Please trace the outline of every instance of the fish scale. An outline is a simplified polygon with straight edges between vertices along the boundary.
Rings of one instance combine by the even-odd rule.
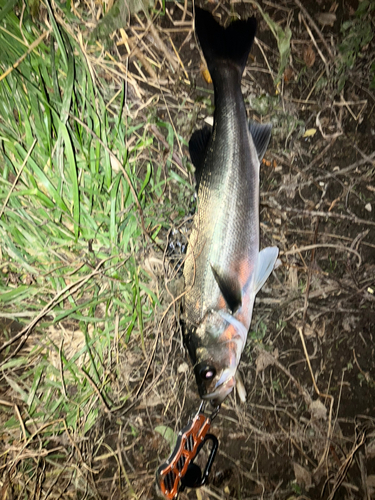
[[[186,294],[185,305],[189,319],[198,324],[208,310],[217,306],[221,293],[211,270],[211,265],[219,265],[236,273],[241,260],[250,257],[248,249],[253,249],[256,254],[259,246],[258,213],[256,206],[258,202],[258,191],[256,183],[252,186],[252,177],[259,176],[259,162],[248,130],[245,107],[241,93],[228,93],[225,85],[220,85],[215,91],[216,100],[223,103],[222,107],[215,107],[215,124],[210,145],[209,144],[198,194],[197,214],[189,244],[196,250],[188,252],[184,271],[187,288],[192,282],[195,267],[195,281],[191,293]],[[223,147],[216,147],[216,137],[220,137]],[[249,165],[253,165],[254,172],[249,176]],[[198,312],[195,308],[198,301],[200,305]],[[232,74],[223,76],[229,79]],[[251,221],[248,214],[252,214]]]
[[[211,400],[218,405],[234,387],[234,378],[250,324],[255,296],[272,270],[278,253],[277,248],[268,248],[259,253],[259,177],[260,159],[266,150],[270,136],[271,126],[252,123],[249,130],[244,101],[241,91],[241,78],[255,34],[256,23],[254,18],[235,22],[226,29],[222,28],[208,12],[196,7],[195,28],[214,84],[215,100],[214,124],[212,130],[205,128],[194,133],[189,144],[190,154],[196,170],[198,202],[184,268],[185,286],[186,284],[184,339],[193,363],[199,391],[202,398]]]

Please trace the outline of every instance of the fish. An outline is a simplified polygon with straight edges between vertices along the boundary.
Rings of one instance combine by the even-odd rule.
[[[241,90],[241,80],[256,31],[256,21],[254,17],[233,22],[226,28],[220,25],[208,11],[195,7],[195,31],[213,81],[215,105],[213,127],[206,126],[194,132],[189,142],[190,157],[195,169],[197,197],[197,208],[193,220],[184,267],[185,289],[183,331],[184,341],[194,367],[194,371],[200,397],[216,406],[221,404],[235,386],[235,377],[250,326],[255,297],[273,270],[278,254],[278,247],[267,247],[259,252],[259,178],[260,164],[269,144],[272,126],[247,120],[245,104]]]

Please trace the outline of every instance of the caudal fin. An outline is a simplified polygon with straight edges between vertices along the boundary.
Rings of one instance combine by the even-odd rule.
[[[211,13],[196,6],[195,9],[195,30],[207,63],[208,69],[211,75],[218,62],[230,62],[238,66],[241,76],[245,67],[248,56],[255,36],[257,23],[255,17],[248,18],[247,20],[239,20],[232,22],[226,29],[217,23]]]

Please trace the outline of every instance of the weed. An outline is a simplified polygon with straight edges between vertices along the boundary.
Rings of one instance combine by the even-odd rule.
[[[269,27],[272,33],[276,39],[280,57],[278,73],[276,77],[274,83],[276,87],[281,80],[285,70],[289,62],[289,58],[291,50],[290,41],[291,41],[292,33],[291,29],[287,26],[284,31],[279,24],[272,20],[268,14],[264,12],[258,2],[254,2],[262,15],[265,21]]]
[[[253,340],[257,341],[259,342],[263,340],[267,333],[267,326],[261,319],[258,324],[257,322],[256,328],[254,331],[250,331],[248,336]]]
[[[133,122],[130,107],[125,106],[126,86],[109,92],[105,76],[95,78],[77,39],[57,22],[47,1],[50,29],[35,38],[36,29],[26,29],[11,10],[3,19],[0,28],[0,45],[7,48],[1,55],[0,104],[0,255],[1,270],[0,291],[1,313],[9,316],[28,313],[31,318],[41,312],[39,328],[30,335],[27,348],[13,358],[11,346],[2,346],[2,377],[33,429],[39,428],[38,439],[46,445],[50,437],[71,430],[82,437],[94,426],[101,411],[123,404],[130,396],[131,387],[115,389],[122,377],[121,369],[122,351],[133,341],[133,359],[146,358],[146,335],[153,327],[155,311],[160,305],[157,296],[149,286],[149,276],[143,269],[143,255],[151,239],[162,245],[161,228],[169,228],[171,212],[177,222],[187,211],[183,197],[192,190],[181,174],[174,170],[172,154],[178,140],[169,124],[158,122],[156,127],[166,130],[170,152],[165,167],[151,161],[151,151],[155,140],[146,119]],[[9,444],[21,421],[8,412],[2,418],[4,442]],[[174,191],[179,194],[177,206],[170,199]],[[25,440],[36,438],[26,430]],[[99,87],[108,89],[105,98]],[[131,430],[135,437],[138,431],[133,426]],[[31,22],[26,12],[24,18]]]
[[[363,0],[359,5],[353,19],[343,23],[341,27],[341,32],[343,36],[343,40],[339,46],[339,51],[340,55],[337,67],[338,89],[339,93],[343,89],[349,76],[349,71],[353,69],[358,59],[363,59],[365,56],[365,49],[371,41],[373,37],[373,27],[371,18],[371,14],[375,9],[375,4],[374,0]],[[370,70],[371,85],[375,87],[375,63],[371,63]]]
[[[270,121],[273,126],[272,135],[287,140],[291,137],[291,135],[296,133],[300,137],[305,131],[305,122],[299,119],[295,116],[284,111],[281,105],[280,98],[279,96],[270,96],[264,94],[260,96],[250,96],[249,102],[254,111],[258,113],[262,116],[271,115]]]

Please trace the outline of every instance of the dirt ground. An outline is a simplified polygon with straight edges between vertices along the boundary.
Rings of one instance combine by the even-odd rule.
[[[279,84],[275,85],[279,64],[278,42],[254,2],[206,5],[226,22],[234,12],[243,17],[255,14],[259,24],[257,36],[243,79],[243,91],[249,118],[274,123],[273,136],[261,170],[260,192],[261,246],[278,245],[281,262],[257,297],[250,331],[239,369],[247,395],[244,404],[235,392],[226,399],[211,428],[219,440],[219,448],[207,487],[181,493],[180,500],[321,499],[369,500],[375,497],[375,117],[375,89],[371,87],[370,67],[374,60],[375,40],[361,47],[352,67],[340,63],[339,47],[346,35],[340,30],[344,22],[353,21],[359,4],[354,0],[322,0],[302,2],[287,0],[280,2],[260,2],[265,12],[284,29],[291,28],[291,50]],[[152,265],[163,308],[145,339],[149,360],[144,359],[134,337],[122,355],[123,379],[117,382],[137,394],[115,414],[104,413],[79,448],[96,473],[86,470],[89,486],[60,487],[60,498],[136,498],[144,500],[157,498],[154,485],[155,469],[169,456],[170,445],[156,428],[164,425],[177,433],[197,410],[200,402],[191,365],[183,345],[179,320],[180,304],[172,301],[181,289],[179,266],[192,218],[180,221],[176,215],[176,224],[164,236],[165,255],[150,246],[142,259]],[[172,41],[185,71],[171,76],[167,61],[161,56],[159,75],[163,90],[140,82],[147,98],[157,94],[156,117],[171,124],[186,141],[213,111],[213,89],[202,77],[200,56],[191,29],[191,14],[182,20],[184,6],[166,2],[168,15],[155,20],[166,46]],[[174,151],[193,184],[192,169],[187,165],[188,149],[184,145]],[[107,450],[121,448],[120,461],[107,454]],[[193,212],[194,204],[187,189],[185,203]],[[142,107],[129,86],[129,100],[134,99],[134,106]],[[339,90],[341,74],[345,74],[345,85]],[[374,10],[368,22],[374,29]],[[207,450],[199,456],[203,464]]]
[[[274,134],[261,171],[261,246],[276,245],[280,248],[280,265],[257,298],[249,339],[239,369],[247,392],[246,403],[241,403],[235,393],[227,399],[213,425],[213,432],[221,441],[208,486],[198,490],[181,493],[181,499],[333,499],[375,499],[375,360],[374,315],[375,239],[374,197],[375,95],[369,88],[369,60],[373,57],[374,41],[363,49],[360,59],[348,73],[344,89],[338,90],[339,70],[335,61],[344,34],[339,30],[343,22],[353,19],[358,2],[304,2],[305,10],[301,11],[297,2],[285,1],[278,6],[270,2],[262,4],[272,19],[292,29],[291,54],[277,90],[274,83],[279,61],[276,41],[267,24],[251,3],[214,6],[224,21],[233,10],[243,16],[255,14],[259,22],[258,38],[243,80],[243,92],[250,117],[274,122]],[[170,315],[147,379],[144,400],[120,418],[132,422],[137,431],[136,443],[131,433],[124,437],[128,451],[129,479],[143,498],[156,498],[152,483],[155,469],[169,454],[169,444],[152,429],[164,425],[178,431],[198,407],[198,396],[187,356],[183,348],[178,322]],[[192,84],[188,87],[182,83],[166,96],[158,111],[159,118],[172,120],[178,132],[187,139],[212,111],[212,87],[202,78],[199,55],[194,40],[183,31],[171,35]],[[314,19],[332,54],[326,50],[308,18]],[[333,15],[331,25],[317,22],[321,13]],[[175,7],[170,14],[175,21],[182,14]],[[97,478],[97,488],[101,491],[106,480]],[[175,249],[178,236],[171,237]]]

